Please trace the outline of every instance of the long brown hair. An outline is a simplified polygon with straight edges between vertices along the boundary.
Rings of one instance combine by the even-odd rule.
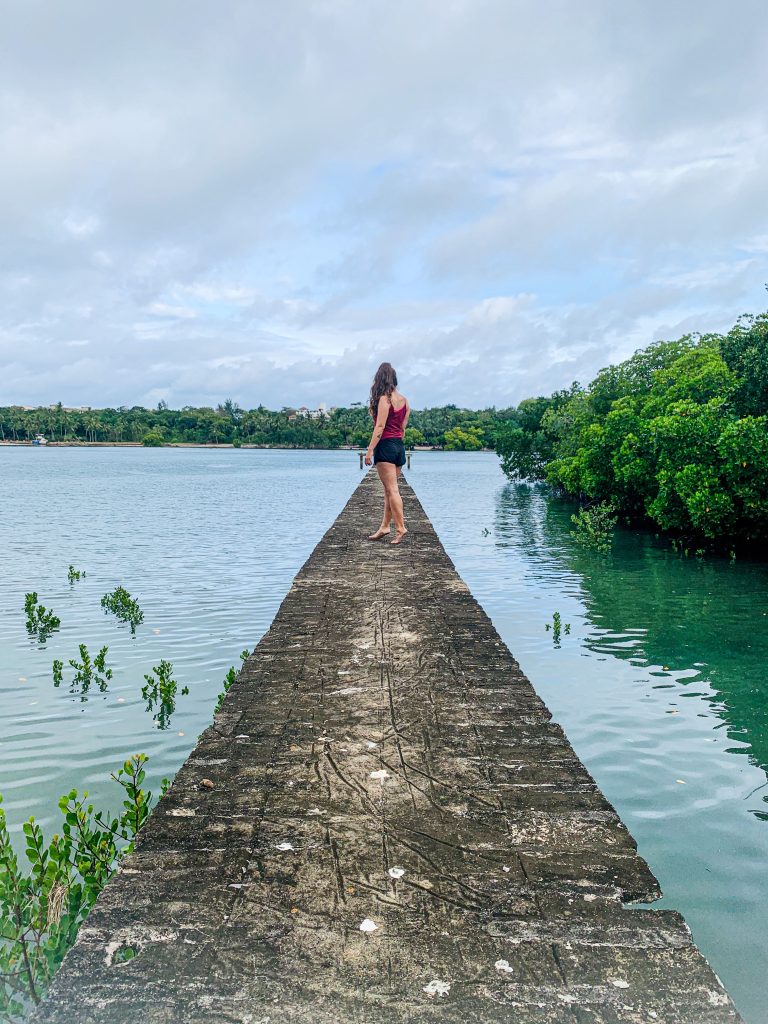
[[[397,375],[395,370],[389,362],[384,362],[379,367],[374,377],[370,393],[369,404],[369,409],[373,417],[377,417],[379,399],[384,395],[391,399],[392,392],[397,386]]]

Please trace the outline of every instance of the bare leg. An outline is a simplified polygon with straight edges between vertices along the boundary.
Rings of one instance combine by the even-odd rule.
[[[407,532],[404,522],[402,498],[399,493],[397,467],[390,463],[377,463],[377,468],[389,502],[389,506],[395,523],[396,536],[391,543],[398,544]]]
[[[392,516],[388,495],[385,490],[384,501],[384,507],[382,521],[381,525],[375,533],[369,535],[368,539],[373,540],[377,540],[389,534],[390,530],[390,524]]]
[[[382,522],[380,529],[388,533],[389,533],[392,520],[392,511],[388,496],[385,491],[384,508]]]

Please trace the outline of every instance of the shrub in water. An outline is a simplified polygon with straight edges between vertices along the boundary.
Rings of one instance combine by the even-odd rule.
[[[130,757],[112,778],[124,789],[123,809],[118,817],[92,808],[85,791],[81,798],[75,788],[58,801],[63,818],[61,830],[46,842],[39,824],[32,817],[23,825],[29,868],[21,867],[10,840],[5,814],[0,806],[0,1006],[0,1020],[20,1019],[32,1005],[38,1004],[95,900],[126,852],[132,850],[135,838],[147,817],[152,803],[152,794],[141,788],[145,778],[146,755],[140,754]],[[169,780],[162,780],[162,793],[168,788]]]
[[[61,626],[61,620],[50,610],[38,603],[38,596],[36,592],[29,592],[25,596],[26,629],[31,636],[36,636],[39,642],[44,643],[51,634]]]
[[[74,693],[79,690],[82,699],[85,700],[91,685],[95,684],[101,692],[105,691],[113,674],[112,669],[106,666],[106,655],[109,649],[106,645],[99,650],[98,654],[91,658],[86,645],[80,643],[79,648],[81,662],[70,658],[69,665],[76,671],[70,686],[70,692]],[[53,676],[54,684],[57,688],[63,682],[63,661],[56,659],[53,663]]]
[[[617,519],[616,509],[609,502],[602,502],[589,509],[581,508],[577,514],[571,516],[571,520],[576,527],[570,532],[576,542],[587,548],[603,552],[610,551]]]
[[[158,666],[153,667],[152,673],[144,675],[146,682],[141,691],[143,697],[147,702],[147,710],[153,712],[153,718],[161,729],[167,728],[172,714],[175,710],[175,701],[178,684],[172,677],[173,671],[172,663],[163,659]],[[185,685],[181,690],[181,695],[189,694],[189,688]]]
[[[143,614],[136,599],[132,598],[128,591],[119,585],[113,592],[105,594],[101,600],[101,605],[106,612],[111,612],[121,621],[125,621],[130,625],[131,633],[135,634],[136,626],[143,621]]]

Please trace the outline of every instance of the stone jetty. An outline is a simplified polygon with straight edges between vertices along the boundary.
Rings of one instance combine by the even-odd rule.
[[[143,828],[135,849],[102,893],[34,1019],[37,1024],[452,1024],[503,1022],[521,1024],[734,1024],[741,1019],[678,912],[627,907],[659,898],[659,885],[628,832],[452,564],[410,486],[402,483],[409,533],[401,547],[363,539],[378,521],[382,491],[374,472],[367,474],[297,576],[266,635],[248,658],[212,726],[206,730]]]

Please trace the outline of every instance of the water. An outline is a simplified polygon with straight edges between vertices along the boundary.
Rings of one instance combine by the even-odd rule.
[[[33,813],[50,831],[57,821],[56,798],[71,787],[87,788],[98,804],[116,809],[120,798],[108,774],[134,751],[149,753],[151,786],[178,768],[209,719],[226,670],[268,627],[293,577],[359,479],[357,455],[349,452],[0,448],[0,791],[15,831]],[[632,833],[666,893],[654,906],[678,908],[748,1024],[767,1024],[763,983],[768,971],[768,679],[768,566],[684,558],[650,535],[622,530],[610,557],[584,552],[569,537],[571,507],[535,489],[506,483],[493,454],[428,453],[415,455],[410,478],[454,562]],[[114,675],[105,693],[69,694],[68,679],[57,689],[51,679],[52,660],[74,658],[82,641],[94,652],[107,643]],[[164,657],[173,662],[175,678],[191,692],[179,697],[168,728],[159,730],[140,695],[144,675]],[[41,647],[26,636],[22,600],[31,589],[62,618],[62,628]],[[135,636],[100,610],[99,599],[119,582],[138,598],[146,616]],[[556,647],[545,625],[557,610],[571,628]],[[86,579],[68,585],[67,565],[87,570]]]

